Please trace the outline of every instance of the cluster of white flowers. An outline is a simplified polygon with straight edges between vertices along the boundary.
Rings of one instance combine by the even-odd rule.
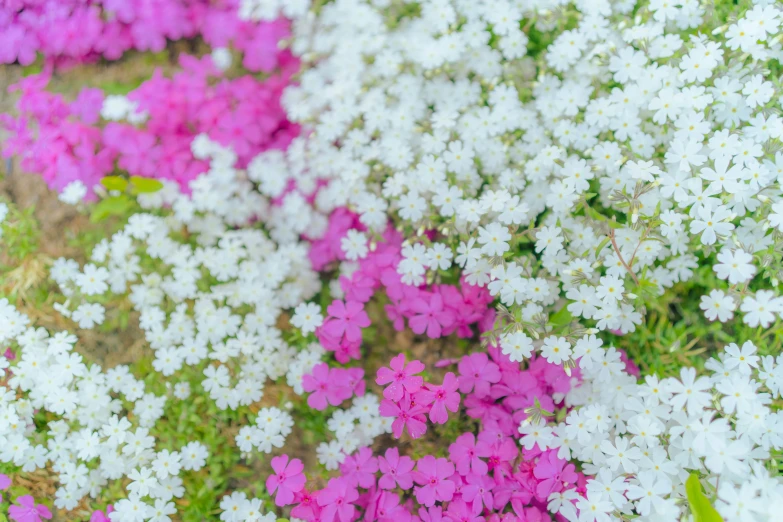
[[[20,466],[25,473],[48,467],[59,474],[60,487],[56,490],[55,507],[71,510],[87,495],[95,497],[111,482],[126,477],[130,479],[128,498],[115,506],[119,513],[139,510],[151,519],[159,512],[174,513],[172,498],[183,496],[181,472],[201,469],[207,456],[207,448],[199,442],[190,442],[177,451],[155,450],[155,439],[150,434],[150,429],[162,415],[166,398],[145,392],[144,383],[134,378],[123,365],[104,372],[98,365],[87,366],[80,355],[73,350],[78,338],[64,331],[51,336],[45,329],[26,327],[30,319],[18,312],[4,298],[0,303],[0,343],[18,345],[20,353],[0,397],[0,461]],[[35,430],[34,416],[40,409],[51,414],[46,431]],[[3,367],[8,365],[7,358],[0,358]]]
[[[66,300],[54,307],[84,330],[104,323],[107,313],[100,301],[126,295],[139,317],[139,324],[154,355],[151,367],[167,381],[174,398],[186,400],[192,392],[189,382],[176,378],[187,365],[204,373],[198,393],[209,397],[220,410],[260,404],[266,380],[276,381],[285,375],[301,395],[301,377],[319,362],[324,350],[317,344],[300,352],[285,342],[277,324],[283,309],[297,308],[294,319],[306,336],[323,320],[319,309],[303,303],[321,290],[320,280],[307,259],[307,246],[288,226],[293,212],[300,216],[297,202],[273,209],[234,165],[234,154],[203,137],[194,141],[194,154],[211,158],[211,169],[192,183],[193,194],[185,195],[169,184],[159,193],[139,197],[149,212],[133,214],[124,228],[96,246],[82,268],[75,260],[61,258],[54,262],[50,273]],[[156,439],[149,433],[164,413],[167,397],[145,392],[145,384],[122,365],[104,372],[98,365],[87,366],[73,348],[77,337],[63,332],[50,337],[43,329],[28,328],[29,319],[4,300],[0,304],[0,336],[3,342],[17,341],[21,354],[0,400],[0,459],[33,471],[51,463],[61,482],[54,505],[71,511],[85,495],[98,496],[111,480],[130,479],[127,498],[116,503],[111,520],[164,520],[175,511],[171,498],[184,494],[180,470],[195,470],[204,465],[208,449],[199,442],[191,442],[177,451],[155,450]],[[268,406],[239,431],[235,441],[241,452],[269,452],[282,447],[294,424],[289,412]],[[236,504],[243,514],[241,520],[262,520],[258,502],[232,497],[223,502]],[[42,409],[59,417],[44,430],[33,429],[33,411]],[[235,227],[261,218],[274,241],[263,230]],[[0,371],[9,365],[7,358],[0,357]],[[311,212],[314,221],[324,220],[317,212]],[[376,426],[380,421],[374,418],[367,426]],[[14,389],[23,393],[18,400]]]
[[[748,288],[755,278],[777,285],[783,204],[779,202],[783,152],[776,152],[783,130],[783,120],[777,114],[781,93],[775,82],[765,79],[763,61],[781,57],[779,6],[758,2],[734,24],[713,28],[710,10],[696,2],[649,5],[645,17],[629,18],[633,2],[578,4],[580,23],[558,34],[554,28],[576,12],[570,5],[553,2],[506,2],[426,1],[400,19],[395,3],[342,0],[323,6],[318,17],[304,16],[296,21],[292,47],[308,64],[300,85],[288,88],[284,97],[290,116],[312,126],[314,133],[296,142],[285,157],[278,151],[256,158],[262,193],[277,196],[292,178],[301,187],[311,186],[316,178],[331,180],[327,189],[319,192],[315,207],[325,212],[342,205],[356,211],[371,230],[383,228],[390,208],[409,229],[436,228],[445,238],[425,252],[422,244],[411,244],[399,269],[408,283],[422,283],[437,248],[448,266],[454,252],[470,283],[489,286],[502,303],[518,310],[520,323],[545,323],[548,307],[565,297],[574,316],[593,322],[597,328],[631,332],[641,321],[641,300],[690,279],[699,263],[716,252],[714,274],[729,284],[702,297],[707,319],[729,321],[738,307],[746,324],[767,326],[783,312],[783,302],[771,290]],[[557,36],[538,61],[525,55],[525,24]],[[347,237],[343,246],[353,256],[361,255],[362,242]],[[696,29],[714,29],[715,37],[683,34]],[[526,254],[510,259],[523,244],[532,244]]]
[[[692,473],[698,473],[718,495],[717,509],[726,520],[778,520],[776,501],[783,495],[783,483],[765,468],[771,452],[783,449],[783,412],[770,409],[772,401],[780,399],[783,388],[783,357],[759,357],[752,343],[727,345],[718,358],[710,358],[705,366],[712,374],[698,377],[694,368],[682,368],[679,379],[647,376],[642,384],[626,373],[618,351],[611,347],[606,350],[595,336],[585,336],[575,346],[581,355],[579,366],[585,381],[569,393],[567,401],[582,407],[571,411],[563,422],[553,427],[528,422],[520,425],[521,443],[529,449],[537,442],[541,447],[558,448],[560,458],[583,462],[583,471],[594,478],[587,480],[587,498],[581,498],[574,491],[552,494],[549,507],[571,520],[616,520],[617,514],[636,512],[642,521],[680,521],[686,497],[685,482]]]
[[[276,323],[283,309],[296,307],[301,312],[303,301],[314,296],[322,285],[308,262],[306,244],[287,233],[277,220],[286,216],[270,210],[268,204],[233,167],[234,157],[229,151],[201,137],[194,142],[194,153],[212,158],[211,170],[193,181],[193,194],[189,197],[170,188],[142,200],[151,209],[170,205],[173,214],[163,218],[150,213],[135,213],[122,230],[96,245],[89,263],[80,268],[74,260],[57,259],[51,274],[69,300],[57,308],[84,329],[104,322],[105,307],[89,300],[107,293],[127,294],[140,318],[139,323],[155,356],[153,368],[167,378],[186,366],[205,366],[202,387],[221,410],[256,403],[262,398],[265,379],[276,380],[286,374],[300,388],[302,375],[320,360],[321,350],[298,353],[284,341]],[[245,223],[262,216],[272,235],[288,242],[274,242],[259,229],[231,229],[232,224]],[[323,318],[315,309],[302,326],[304,333],[313,331]],[[182,237],[182,229],[188,229],[189,237]],[[283,429],[269,435],[277,437]],[[294,322],[304,315],[297,313]]]
[[[278,408],[264,408],[258,413],[255,424],[242,427],[236,437],[237,447],[244,452],[255,450],[265,453],[271,453],[274,448],[282,448],[286,438],[292,431],[293,419],[290,414]]]
[[[273,512],[263,513],[263,500],[256,498],[248,499],[245,493],[238,491],[226,496],[221,500],[220,507],[223,511],[220,515],[220,520],[226,522],[244,522],[248,521],[257,522],[273,522],[278,519]]]
[[[327,423],[327,428],[334,434],[335,439],[329,442],[322,442],[317,449],[318,461],[328,470],[336,470],[346,457],[360,448],[371,446],[375,438],[383,434],[391,433],[392,418],[381,416],[379,410],[379,398],[373,394],[367,394],[354,398],[351,407],[344,409],[337,409]]]
[[[598,331],[633,332],[643,319],[646,304],[679,283],[691,281],[700,266],[713,265],[700,306],[707,319],[767,328],[783,314],[783,300],[775,289],[782,276],[783,224],[782,90],[771,69],[780,72],[782,9],[770,0],[740,1],[727,22],[719,4],[687,0],[668,2],[427,0],[423,2],[335,0],[295,19],[291,48],[306,64],[299,83],[287,89],[283,98],[290,117],[313,130],[286,151],[260,155],[254,162],[261,193],[275,198],[292,179],[306,192],[318,179],[330,182],[315,198],[315,208],[324,213],[344,206],[356,212],[371,234],[383,230],[390,215],[408,238],[399,270],[407,284],[437,279],[437,270],[455,259],[469,283],[484,286],[504,305],[496,334],[504,353],[519,362],[538,352],[550,362],[573,367],[578,357],[588,383],[574,393],[574,404],[585,404],[568,419],[588,419],[580,440],[571,442],[574,454],[604,478],[628,488],[618,495],[600,497],[593,486],[588,501],[578,503],[578,520],[618,520],[612,513],[635,513],[649,520],[677,519],[687,470],[702,472],[703,484],[717,486],[725,520],[773,520],[770,501],[781,489],[762,468],[770,448],[779,448],[783,426],[768,406],[780,378],[759,376],[734,363],[732,346],[714,376],[696,379],[694,369],[683,370],[682,380],[664,379],[652,398],[653,376],[642,386],[622,374],[618,351],[601,349]],[[245,0],[245,14],[259,19],[279,14],[279,2]],[[345,238],[345,253],[360,258],[364,238]],[[774,360],[765,358],[764,375],[778,374]],[[438,233],[432,241],[417,240],[427,228]],[[634,456],[617,459],[628,447]]]

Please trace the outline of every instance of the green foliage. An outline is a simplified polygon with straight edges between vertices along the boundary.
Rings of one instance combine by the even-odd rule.
[[[111,196],[102,200],[92,207],[90,217],[90,221],[94,223],[99,223],[111,216],[123,216],[129,214],[132,208],[135,206],[136,202],[126,194],[121,194],[116,196]]]
[[[2,235],[4,250],[4,254],[8,257],[15,260],[21,260],[38,250],[40,235],[40,228],[34,214],[35,210],[35,206],[30,206],[21,211],[15,205],[8,205],[8,214],[5,220],[2,224]]]
[[[710,503],[709,499],[703,493],[699,477],[696,473],[691,473],[686,482],[686,492],[688,500],[693,516],[694,522],[723,522],[722,518]]]
[[[104,177],[101,181],[101,185],[112,194],[94,205],[91,210],[90,219],[93,223],[99,223],[112,216],[129,216],[137,207],[136,201],[132,196],[157,192],[163,188],[163,183],[155,179],[132,176],[128,180],[121,176],[112,175]]]

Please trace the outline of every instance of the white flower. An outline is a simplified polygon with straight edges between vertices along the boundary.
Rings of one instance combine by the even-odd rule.
[[[301,303],[295,308],[293,316],[291,320],[291,324],[300,329],[303,334],[311,333],[323,323],[323,317],[320,306],[314,303]]]
[[[722,290],[712,289],[709,294],[701,296],[700,308],[704,311],[705,317],[711,321],[718,320],[721,322],[725,322],[733,318],[736,305],[734,299],[726,295]]]
[[[502,353],[506,355],[514,362],[520,362],[528,358],[532,355],[533,347],[531,339],[521,331],[503,335],[501,339],[501,347]]]
[[[83,303],[76,308],[70,317],[78,324],[80,328],[89,329],[95,326],[103,323],[105,315],[105,308],[101,305],[96,303],[92,304],[88,303]]]
[[[66,185],[58,196],[58,199],[63,202],[68,204],[75,205],[83,200],[87,193],[87,188],[81,180],[74,180]]]

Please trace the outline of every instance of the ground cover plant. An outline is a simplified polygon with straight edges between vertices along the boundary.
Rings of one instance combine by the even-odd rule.
[[[439,522],[776,521],[783,492],[783,300],[778,289],[783,276],[782,7],[767,0],[695,1],[262,0],[16,3],[3,8],[0,25],[1,58],[20,78],[9,88],[14,104],[0,119],[9,180],[42,181],[80,221],[61,252],[48,246],[47,216],[9,195],[0,206],[3,248],[0,284],[0,520],[172,521]],[[57,90],[63,78],[109,66],[122,68],[140,53],[160,51],[143,81]],[[128,36],[111,54],[102,46],[113,30]],[[72,39],[68,27],[95,26]]]

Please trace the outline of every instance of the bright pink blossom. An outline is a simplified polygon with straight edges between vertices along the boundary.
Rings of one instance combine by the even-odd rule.
[[[371,449],[367,447],[363,447],[354,455],[346,457],[345,461],[341,464],[340,469],[344,478],[348,481],[350,485],[368,489],[375,486],[376,481],[375,474],[379,469],[378,458],[374,457]]]
[[[482,397],[488,395],[490,390],[490,385],[500,382],[501,374],[497,364],[491,362],[485,353],[474,353],[465,356],[461,359],[458,366],[460,374],[460,392],[467,393],[473,391],[477,396]]]
[[[336,517],[341,522],[349,522],[354,518],[355,507],[353,502],[357,500],[359,495],[355,487],[349,485],[348,481],[343,478],[333,478],[329,480],[327,487],[320,492],[316,500],[318,505],[322,508],[321,522],[332,522]]]
[[[36,504],[32,496],[27,495],[16,498],[16,501],[20,506],[13,505],[8,508],[8,514],[10,519],[19,522],[39,522],[43,519],[51,519],[52,515],[50,510],[42,504]]]
[[[453,412],[457,412],[460,402],[461,397],[457,390],[459,386],[458,380],[452,372],[448,372],[444,377],[443,384],[439,386],[427,384],[425,389],[418,393],[429,406],[429,417],[432,422],[439,424],[444,424],[448,419],[448,415],[447,410]]]
[[[342,373],[334,370],[330,370],[326,363],[319,363],[313,368],[312,373],[304,375],[302,379],[302,385],[305,392],[312,392],[307,401],[308,405],[317,410],[323,410],[329,405],[336,406],[352,396],[352,390],[349,382],[344,378]]]
[[[455,491],[455,485],[453,481],[448,478],[455,473],[454,465],[445,458],[435,458],[429,454],[418,461],[416,469],[413,474],[414,480],[419,486],[415,488],[415,495],[418,502],[425,506],[429,507],[433,506],[436,501],[442,502],[451,500]]]
[[[533,472],[534,476],[541,481],[536,488],[536,495],[541,499],[547,499],[551,493],[562,491],[567,485],[576,483],[578,476],[575,471],[575,466],[558,457],[556,452],[552,451],[548,451],[543,454],[536,465]]]
[[[393,489],[397,486],[406,490],[411,488],[413,484],[413,478],[411,473],[415,464],[413,460],[407,456],[400,456],[397,447],[387,449],[384,456],[379,457],[379,469],[383,474],[378,483],[379,487],[386,489]]]
[[[417,298],[413,300],[409,306],[414,315],[409,320],[409,324],[412,331],[417,334],[421,334],[426,333],[429,338],[440,338],[443,329],[451,326],[454,322],[454,313],[450,310],[445,308],[441,295],[437,293],[433,293],[428,296],[423,293]]]
[[[376,384],[383,386],[388,385],[384,390],[383,394],[385,398],[394,401],[399,401],[402,399],[404,392],[411,394],[415,393],[421,389],[423,382],[423,378],[415,375],[424,370],[424,366],[420,361],[415,360],[405,365],[405,354],[400,354],[391,359],[390,368],[382,367],[377,371]]]
[[[457,437],[456,441],[449,446],[449,451],[450,459],[455,463],[457,471],[462,475],[466,475],[471,472],[478,474],[486,474],[487,470],[487,464],[479,457],[476,444],[475,436],[471,433],[465,433]]]
[[[394,417],[395,419],[392,423],[392,432],[395,438],[400,438],[402,434],[403,430],[407,429],[410,436],[414,439],[421,437],[427,430],[425,414],[427,410],[423,407],[417,406],[411,406],[410,401],[403,400],[402,402],[396,403],[385,399],[381,401],[379,409],[381,416]]]
[[[306,482],[306,477],[303,472],[304,467],[302,461],[298,459],[292,459],[289,463],[289,458],[286,454],[272,458],[271,465],[275,473],[269,476],[266,481],[266,486],[270,495],[276,492],[275,499],[276,506],[284,506],[292,503],[294,499],[294,494],[302,490]]]
[[[344,336],[349,341],[356,341],[361,340],[361,329],[370,326],[371,323],[362,303],[355,301],[344,302],[340,300],[335,300],[327,308],[328,317],[324,322],[320,329],[326,335],[334,339],[339,339]]]

